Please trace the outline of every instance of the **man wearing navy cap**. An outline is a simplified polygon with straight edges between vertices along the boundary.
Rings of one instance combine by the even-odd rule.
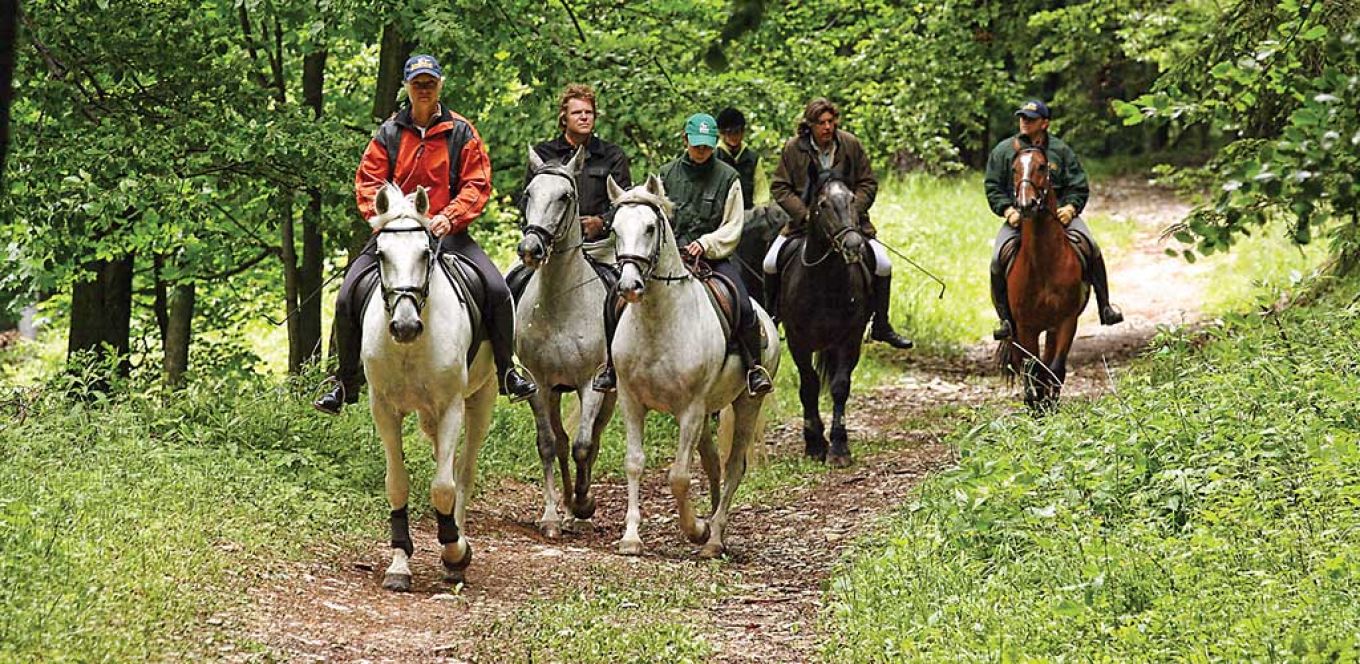
[[[1017,154],[1016,143],[1022,148],[1034,146],[1043,148],[1050,162],[1052,186],[1058,200],[1057,218],[1070,230],[1080,234],[1091,248],[1089,275],[1096,297],[1100,321],[1104,325],[1112,325],[1122,322],[1123,315],[1110,304],[1106,270],[1101,252],[1085,222],[1079,217],[1089,198],[1088,179],[1074,151],[1064,142],[1048,133],[1051,112],[1044,102],[1036,99],[1027,101],[1014,113],[1018,117],[1019,133],[998,143],[991,153],[986,168],[984,188],[991,210],[1005,220],[996,237],[990,271],[993,303],[1000,320],[1000,327],[992,334],[997,341],[1012,338],[1014,329],[1007,298],[1006,267],[1001,255],[1010,251],[1007,246],[1019,240],[1020,213],[1015,206],[1012,188],[1011,167]]]
[[[486,328],[496,365],[500,392],[517,402],[534,395],[538,386],[518,372],[513,362],[514,334],[514,313],[509,290],[501,273],[468,232],[472,223],[480,216],[492,193],[490,158],[478,132],[467,119],[440,104],[443,80],[441,67],[432,55],[415,55],[407,60],[402,73],[409,104],[383,123],[368,144],[355,175],[356,204],[365,221],[375,215],[374,197],[389,180],[408,195],[421,185],[428,190],[431,216],[427,230],[439,239],[439,253],[454,252],[474,263],[487,288]],[[363,378],[361,363],[361,319],[364,300],[356,290],[365,275],[377,269],[376,234],[348,267],[337,298],[336,337],[338,365],[332,388],[312,403],[316,409],[336,415],[346,403],[355,403]]]

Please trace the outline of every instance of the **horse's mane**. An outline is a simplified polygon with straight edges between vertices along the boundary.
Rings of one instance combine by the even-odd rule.
[[[673,203],[663,196],[659,196],[647,190],[645,185],[638,185],[626,191],[614,202],[615,206],[626,204],[640,204],[654,206],[658,208],[669,218],[673,216]]]

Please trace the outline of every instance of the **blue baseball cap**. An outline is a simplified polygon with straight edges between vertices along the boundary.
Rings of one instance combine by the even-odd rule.
[[[697,113],[688,118],[685,125],[685,133],[690,146],[701,146],[716,147],[718,139],[718,132],[716,120],[710,115],[706,113]]]
[[[433,75],[434,77],[442,79],[442,71],[438,62],[433,56],[425,54],[418,54],[410,57],[406,62],[404,68],[404,81],[408,82],[420,75],[425,74]]]
[[[1015,115],[1022,115],[1031,119],[1041,118],[1046,119],[1050,118],[1050,110],[1043,101],[1036,99],[1031,99],[1022,104],[1019,109],[1015,110]]]

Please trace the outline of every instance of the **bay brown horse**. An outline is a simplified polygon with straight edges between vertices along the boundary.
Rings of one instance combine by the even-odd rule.
[[[1055,408],[1066,374],[1066,360],[1077,330],[1078,318],[1088,301],[1089,289],[1084,280],[1081,261],[1056,213],[1057,199],[1051,183],[1049,162],[1044,151],[1037,147],[1022,148],[1017,140],[1015,145],[1017,153],[1012,163],[1013,190],[1016,198],[1015,205],[1021,214],[1019,246],[1007,277],[1007,293],[1015,327],[1013,340],[1003,341],[999,353],[1003,369],[1013,378],[1017,374],[1022,377],[1026,404],[1037,413]],[[1041,355],[1038,339],[1042,333],[1045,338]]]

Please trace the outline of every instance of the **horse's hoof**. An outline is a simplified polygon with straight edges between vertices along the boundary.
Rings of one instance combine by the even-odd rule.
[[[724,549],[722,545],[709,543],[702,547],[697,555],[702,559],[716,559],[722,556]]]
[[[697,534],[687,536],[691,542],[696,544],[704,542],[709,539],[711,530],[709,522],[703,519],[696,519]]]
[[[596,502],[594,496],[588,495],[581,499],[578,499],[572,507],[572,513],[577,519],[588,520],[592,518],[596,510]]]
[[[825,447],[817,448],[807,446],[805,449],[805,456],[810,459],[820,462],[825,462],[827,454]]]
[[[466,543],[466,552],[461,561],[455,562],[451,562],[441,556],[441,562],[445,571],[445,580],[452,583],[465,583],[465,572],[472,560],[473,554],[472,544]]]
[[[412,584],[412,576],[408,574],[385,573],[382,586],[385,590],[396,592],[409,592]]]
[[[575,519],[568,524],[571,532],[577,535],[588,536],[594,534],[594,525],[592,520],[588,519]]]
[[[542,536],[548,539],[560,539],[562,532],[559,522],[540,522],[539,529]]]
[[[618,549],[620,554],[630,556],[636,556],[643,554],[643,546],[641,540],[628,540],[624,539],[619,541]]]
[[[835,468],[846,468],[852,465],[852,455],[848,454],[833,454],[828,457],[827,460],[828,465]]]

